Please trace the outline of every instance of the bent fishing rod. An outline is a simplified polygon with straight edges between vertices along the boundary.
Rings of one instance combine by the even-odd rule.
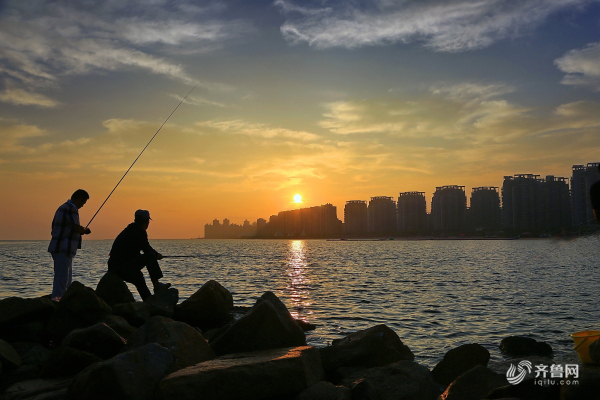
[[[134,161],[124,174],[96,212],[86,226],[85,229],[87,229],[97,215],[111,196],[116,189],[144,152],[170,118],[191,93],[198,85],[197,83],[179,103],[173,110],[162,124]]]

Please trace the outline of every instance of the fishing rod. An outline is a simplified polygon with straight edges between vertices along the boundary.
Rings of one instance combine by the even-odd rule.
[[[88,223],[84,229],[87,229],[96,216],[100,211],[116,189],[143,153],[160,131],[170,118],[189,95],[198,85],[197,83],[187,94],[173,110],[159,128],[134,161],[124,174],[110,193]]]
[[[190,255],[172,255],[168,256],[162,256],[162,258],[197,258],[200,256]]]

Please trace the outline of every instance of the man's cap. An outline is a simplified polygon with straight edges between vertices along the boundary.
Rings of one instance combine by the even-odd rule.
[[[140,219],[151,220],[150,216],[149,211],[140,209],[135,212],[135,219]]]

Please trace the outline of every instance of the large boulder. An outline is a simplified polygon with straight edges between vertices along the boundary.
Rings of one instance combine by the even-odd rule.
[[[544,342],[537,342],[535,339],[517,336],[510,336],[501,340],[499,347],[502,353],[511,357],[525,357],[530,356],[551,357],[553,352],[552,347],[548,344]]]
[[[523,381],[514,385],[508,385],[494,389],[488,393],[486,399],[498,399],[513,398],[531,400],[560,400],[560,386],[558,383],[545,386],[536,383],[534,379],[526,379]]]
[[[48,358],[52,350],[49,349],[37,343],[23,342],[15,342],[11,344],[15,350],[20,356],[22,361],[22,365],[26,365],[35,366],[39,370],[44,364]]]
[[[349,388],[342,386],[335,386],[329,382],[323,381],[311,386],[298,395],[294,400],[352,400],[352,394]]]
[[[175,312],[175,308],[179,300],[179,293],[177,289],[173,288],[169,288],[160,290],[154,294],[145,299],[144,303],[148,305],[151,316],[163,316],[169,318],[174,318]]]
[[[72,379],[70,378],[61,378],[57,379],[36,379],[14,383],[3,393],[2,400],[62,400]]]
[[[74,330],[62,340],[62,346],[66,346],[89,353],[93,354],[105,360],[114,356],[119,353],[121,349],[125,346],[126,340],[119,335],[114,330],[104,323],[99,323],[87,328]]]
[[[103,400],[108,399],[121,400],[148,400],[152,398],[157,386],[172,362],[172,356],[169,350],[157,344],[148,344],[91,366],[75,377],[66,394],[65,400]]]
[[[560,393],[560,400],[598,400],[600,397],[600,370],[596,368],[592,369],[586,369],[588,368],[580,370],[579,378],[573,378],[572,381],[577,381],[577,384],[566,384],[561,386]]]
[[[435,367],[432,371],[432,375],[435,381],[446,387],[459,376],[478,365],[487,366],[490,358],[490,352],[479,344],[466,344],[450,350],[446,353],[443,358]]]
[[[127,340],[137,329],[132,326],[122,317],[114,315],[110,315],[103,318],[101,322],[106,324],[122,337]]]
[[[22,365],[22,360],[20,356],[10,343],[0,339],[0,362],[2,365],[5,372],[16,369]]]
[[[374,391],[377,398],[380,400],[434,400],[439,393],[438,386],[434,381],[428,368],[412,361],[404,360],[384,366],[366,369],[356,373],[343,380],[342,384],[353,389],[357,385],[369,385],[369,391]],[[355,389],[352,393],[356,394]],[[370,395],[371,398],[375,396]]]
[[[345,376],[361,369],[382,366],[403,360],[414,361],[414,356],[410,349],[405,345],[394,331],[385,325],[378,325],[370,328],[352,333],[344,338],[332,341],[332,345],[320,349],[324,369],[328,378],[336,382]],[[343,373],[342,369],[348,371]]]
[[[194,400],[199,398],[199,393],[204,398],[214,400],[223,400],[236,399],[255,400],[279,398],[292,398],[311,386],[321,381],[323,375],[318,350],[312,347],[304,346],[300,347],[229,355],[195,365],[175,372],[165,377],[160,384],[160,394],[163,400]]]
[[[225,324],[230,320],[230,312],[233,307],[233,298],[231,293],[216,281],[210,280],[191,296],[180,304],[176,309],[176,319],[201,328],[203,331],[220,327]]]
[[[141,326],[149,320],[151,316],[150,309],[149,305],[143,302],[131,302],[129,303],[122,303],[116,304],[113,308],[113,314],[117,316],[124,318],[130,325],[137,328]]]
[[[301,346],[306,344],[305,334],[289,314],[281,314],[270,301],[261,301],[245,315],[237,321],[211,343],[211,346],[217,355],[254,351],[277,348]]]
[[[212,350],[206,341],[198,331],[185,323],[177,322],[165,317],[155,316],[140,328],[130,338],[124,351],[128,351],[145,345],[151,343],[156,343],[168,349],[171,353],[173,357],[173,362],[168,372],[172,372],[201,362],[213,359],[215,357]]]
[[[44,343],[46,338],[45,333],[45,326],[53,314],[56,308],[56,303],[46,298],[41,298],[25,299],[17,297],[10,297],[0,301],[0,338],[10,342],[19,341],[26,341],[40,343]]]
[[[87,287],[75,280],[70,286],[65,293],[59,303],[58,308],[59,310],[64,309],[68,310],[84,320],[91,325],[102,319],[104,317],[112,313],[112,309],[101,298],[97,296],[93,289]]]
[[[135,301],[134,297],[127,285],[119,276],[109,271],[99,281],[95,291],[97,296],[103,299],[111,309],[116,303],[127,303]]]
[[[486,398],[488,393],[492,390],[506,385],[507,381],[505,375],[498,374],[484,366],[478,365],[460,376],[453,382],[449,385],[439,399],[442,400],[478,400]]]
[[[91,365],[102,361],[102,359],[95,355],[69,347],[61,346],[51,352],[41,371],[41,376],[45,378],[55,378],[73,376],[79,373]]]

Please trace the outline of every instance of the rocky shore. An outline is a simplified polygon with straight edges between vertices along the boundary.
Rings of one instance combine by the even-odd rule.
[[[574,400],[600,399],[600,368],[577,365],[578,376],[563,380],[556,374],[543,381],[532,371],[524,371],[518,383],[508,383],[507,372],[511,365],[521,366],[520,361],[549,366],[554,365],[551,346],[531,339],[518,337],[504,338],[499,348],[509,359],[507,363],[492,365],[489,351],[479,344],[466,344],[451,350],[431,370],[415,361],[415,355],[393,330],[383,324],[353,333],[322,348],[307,346],[305,332],[314,329],[313,325],[293,318],[283,303],[271,292],[266,292],[249,308],[235,307],[231,293],[216,281],[206,282],[190,297],[180,303],[177,288],[162,289],[145,302],[136,302],[126,284],[108,272],[93,290],[75,281],[58,304],[44,297],[27,299],[12,297],[0,300],[0,400],[76,400],[115,399],[153,400],[219,399],[376,400],[398,399],[405,400],[477,400],[481,399]],[[590,357],[600,364],[600,340],[590,347]]]

